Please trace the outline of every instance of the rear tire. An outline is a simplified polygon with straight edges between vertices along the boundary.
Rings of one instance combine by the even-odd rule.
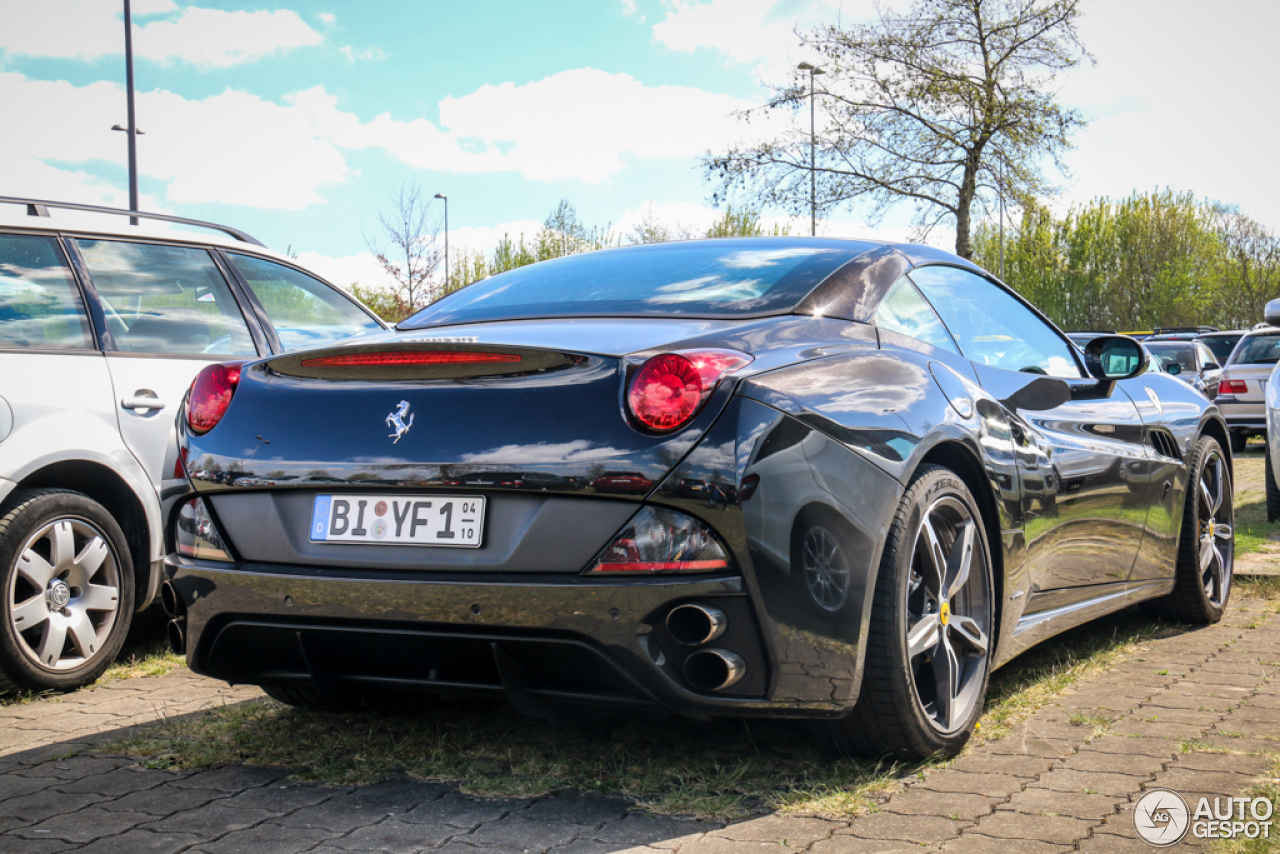
[[[958,753],[966,744],[983,709],[994,640],[994,606],[992,568],[986,533],[976,501],[960,477],[944,467],[926,464],[916,474],[901,501],[889,532],[877,577],[859,701],[848,717],[822,725],[827,738],[839,749],[872,757],[888,755],[910,760]]]
[[[1244,452],[1248,441],[1248,437],[1245,433],[1231,432],[1229,436],[1230,449],[1233,455],[1237,455]]]
[[[0,588],[4,613],[0,617],[0,693],[19,689],[71,691],[98,679],[119,653],[132,622],[135,578],[131,553],[119,524],[104,507],[81,493],[62,489],[18,489],[5,501],[0,521]]]
[[[1202,435],[1193,450],[1175,570],[1175,587],[1173,592],[1159,601],[1167,617],[1186,623],[1209,624],[1219,622],[1229,602],[1234,562],[1234,517],[1231,475],[1224,452],[1216,439]]]

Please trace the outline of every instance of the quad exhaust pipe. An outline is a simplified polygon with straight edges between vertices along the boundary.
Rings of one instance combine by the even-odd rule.
[[[727,628],[727,618],[722,610],[714,606],[695,603],[684,603],[670,610],[666,618],[666,625],[668,632],[675,641],[687,646],[699,646],[712,642],[721,636]]]
[[[695,688],[702,691],[722,691],[732,686],[742,679],[746,672],[746,663],[740,656],[731,651],[718,648],[709,648],[693,652],[686,659],[684,665],[684,675],[688,682]]]

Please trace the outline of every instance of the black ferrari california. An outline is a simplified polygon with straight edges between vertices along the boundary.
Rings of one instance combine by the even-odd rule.
[[[1081,351],[1022,298],[971,263],[930,247],[832,239],[766,238],[695,241],[613,249],[535,264],[488,278],[440,300],[388,332],[334,347],[206,368],[194,382],[180,420],[168,497],[171,551],[163,600],[174,618],[170,634],[195,671],[233,683],[255,683],[284,703],[337,709],[441,693],[499,694],[526,713],[552,716],[589,707],[659,708],[697,717],[774,716],[815,719],[841,749],[914,758],[960,750],[980,716],[990,671],[1036,643],[1101,615],[1145,601],[1186,622],[1216,622],[1228,603],[1233,561],[1231,463],[1226,426],[1216,407],[1184,382],[1145,370],[1141,346],[1122,336],[1098,336]]]

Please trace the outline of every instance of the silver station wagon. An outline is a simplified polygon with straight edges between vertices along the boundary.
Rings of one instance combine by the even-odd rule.
[[[76,688],[96,679],[117,655],[135,612],[151,603],[160,586],[164,553],[159,492],[176,413],[194,377],[206,364],[275,355],[385,329],[381,321],[346,294],[235,228],[173,217],[70,204],[0,197],[0,590],[4,595],[0,629],[0,691]]]

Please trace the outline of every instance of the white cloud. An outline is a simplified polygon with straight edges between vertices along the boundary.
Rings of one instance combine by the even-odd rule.
[[[322,12],[317,15],[321,22],[327,25],[331,25],[335,23],[337,19],[333,13]]]
[[[223,67],[255,61],[266,56],[298,47],[319,45],[323,38],[291,10],[227,12],[195,6],[179,7],[169,0],[134,3],[134,57],[162,62],[185,61],[204,68]],[[120,4],[99,0],[42,0],[38,2],[12,2],[0,5],[0,50],[17,55],[63,58],[90,59],[123,53],[123,22]],[[168,16],[159,20],[136,20],[159,15]]]
[[[357,48],[349,45],[340,48],[340,52],[351,62],[360,61],[382,61],[388,58],[388,54],[379,47]]]
[[[352,284],[357,283],[364,287],[394,287],[394,282],[387,275],[372,253],[364,252],[342,257],[331,257],[318,252],[300,252],[296,259],[301,265],[313,271],[333,284],[349,291]]]

